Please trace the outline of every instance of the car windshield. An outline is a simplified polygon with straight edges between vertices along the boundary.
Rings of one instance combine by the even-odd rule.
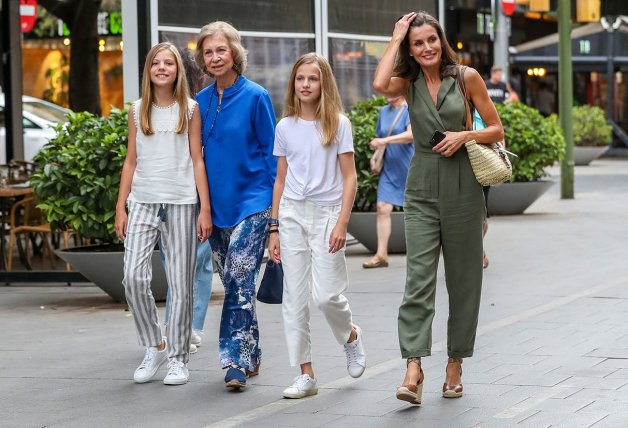
[[[54,106],[40,102],[34,101],[23,102],[23,109],[28,112],[41,118],[51,122],[68,122],[68,118],[64,115],[69,111],[61,107]]]

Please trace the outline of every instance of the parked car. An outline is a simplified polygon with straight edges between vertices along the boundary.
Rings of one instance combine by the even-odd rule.
[[[52,138],[56,135],[54,131],[51,127],[60,122],[68,122],[66,115],[70,110],[44,100],[28,96],[23,96],[22,99],[23,110],[22,121],[24,133],[24,160],[31,161],[36,153]],[[0,94],[0,164],[7,164],[6,153],[5,103],[4,94]]]

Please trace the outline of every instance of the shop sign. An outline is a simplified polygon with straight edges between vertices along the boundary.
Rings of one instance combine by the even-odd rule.
[[[37,4],[36,0],[20,0],[20,26],[21,32],[25,33],[31,31],[36,23],[37,15]]]
[[[515,10],[516,3],[515,0],[501,0],[502,12],[503,10],[504,15],[508,16],[512,16]]]
[[[98,13],[97,22],[97,32],[99,36],[118,36],[122,34],[122,15],[120,11],[102,11]],[[57,34],[62,37],[68,37],[70,33],[69,29],[63,21],[58,20],[58,29]]]

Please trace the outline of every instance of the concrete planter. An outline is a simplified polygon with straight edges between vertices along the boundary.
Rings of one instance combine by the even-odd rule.
[[[533,182],[524,182],[506,183],[494,186],[491,186],[488,202],[488,212],[492,215],[509,215],[522,214],[525,210],[548,190],[554,183],[551,181],[537,181]]]
[[[124,288],[122,284],[123,274],[123,251],[112,250],[110,246],[104,245],[89,246],[79,247],[56,251],[57,255],[65,261],[71,264],[86,278],[95,284],[117,301],[126,302]],[[154,299],[158,301],[166,300],[167,282],[158,251],[154,251],[152,258],[152,278],[151,287]]]
[[[590,164],[594,160],[598,158],[608,150],[608,146],[574,146],[573,155],[574,153],[574,161],[575,165],[581,166],[585,166]]]
[[[348,232],[362,244],[371,252],[376,252],[377,246],[376,212],[352,212],[348,226]],[[391,235],[388,246],[389,253],[406,253],[404,212],[393,212],[391,215]]]

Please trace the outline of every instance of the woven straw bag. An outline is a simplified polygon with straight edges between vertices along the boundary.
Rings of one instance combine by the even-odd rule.
[[[505,150],[501,142],[497,142],[492,144],[478,144],[474,139],[465,143],[472,169],[477,180],[482,186],[489,186],[503,183],[509,180],[512,175],[512,166],[508,157],[509,152]],[[466,125],[467,129],[472,129],[472,117],[465,89],[463,77],[464,70],[458,67],[457,81],[465,101],[466,115]]]
[[[477,181],[483,186],[489,186],[503,183],[509,180],[512,175],[512,166],[506,152],[501,145],[501,143],[485,144],[477,144],[474,139],[465,143],[472,168]]]

